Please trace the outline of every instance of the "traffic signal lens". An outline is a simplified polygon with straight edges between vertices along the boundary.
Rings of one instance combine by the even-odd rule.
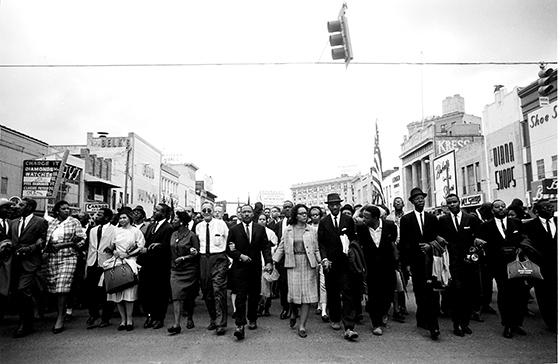
[[[338,20],[334,21],[329,21],[327,24],[328,32],[330,33],[337,32],[341,32],[342,29],[341,22]]]

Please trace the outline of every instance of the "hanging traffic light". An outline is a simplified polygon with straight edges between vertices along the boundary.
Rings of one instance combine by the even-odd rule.
[[[330,34],[329,38],[329,42],[332,48],[331,51],[333,61],[334,60],[344,59],[347,66],[353,58],[353,55],[351,46],[347,19],[345,16],[345,11],[348,7],[344,3],[339,14],[338,20],[331,21],[327,22],[327,29]]]
[[[557,78],[557,75],[552,68],[545,69],[544,63],[540,65],[541,69],[538,74],[539,75],[538,86],[538,92],[539,96],[545,97],[551,94],[555,90],[554,82]]]

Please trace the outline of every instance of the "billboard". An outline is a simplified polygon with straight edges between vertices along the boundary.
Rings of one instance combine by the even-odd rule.
[[[39,198],[49,198],[53,196],[57,177],[62,161],[44,160],[23,160],[23,172],[22,197]]]
[[[455,151],[450,152],[442,155],[434,159],[433,167],[434,169],[434,178],[435,206],[441,206],[445,205],[445,197],[451,193],[457,193],[456,174]]]

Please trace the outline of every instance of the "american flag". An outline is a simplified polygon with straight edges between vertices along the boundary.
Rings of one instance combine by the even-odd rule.
[[[371,172],[373,184],[372,193],[372,204],[385,204],[385,200],[383,195],[382,182],[382,162],[380,149],[379,144],[379,133],[377,124],[376,120],[375,126],[375,130],[374,157],[374,161],[372,169],[371,167]]]

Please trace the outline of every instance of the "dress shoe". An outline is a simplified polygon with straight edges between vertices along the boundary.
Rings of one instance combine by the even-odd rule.
[[[293,329],[295,328],[297,319],[295,318],[290,318],[289,323],[290,328]]]
[[[224,335],[226,331],[224,327],[217,327],[216,330],[216,335],[220,336]]]
[[[167,330],[171,337],[172,336],[178,334],[181,332],[181,327],[179,326],[172,326],[167,329],[169,330]]]
[[[463,326],[462,329],[465,334],[470,335],[473,333],[469,326]]]
[[[151,317],[149,316],[148,316],[143,326],[145,328],[149,328],[153,326],[153,321]]]
[[[324,314],[326,315],[322,315],[321,318],[324,323],[325,323],[329,322],[329,318],[328,315]]]
[[[376,327],[372,329],[372,333],[377,336],[381,336],[383,333],[382,327]]]
[[[453,330],[454,335],[461,337],[463,337],[465,336],[465,332],[463,330],[460,326],[455,326]]]
[[[97,318],[93,318],[89,317],[91,318],[86,321],[87,325],[86,329],[91,329],[99,327],[98,319]],[[93,320],[90,320],[91,319]]]
[[[58,328],[53,327],[52,330],[53,334],[58,334],[64,331],[64,326],[62,326]]]
[[[298,336],[302,338],[308,337],[307,336],[307,334],[305,329],[298,329]]]
[[[109,326],[110,326],[110,322],[108,321],[101,321],[99,325],[98,326],[99,328],[103,328]]]
[[[127,324],[126,327],[126,331],[133,331],[134,327],[134,325],[132,324]]]
[[[344,339],[349,340],[349,341],[354,340],[358,338],[358,333],[353,330],[347,328],[344,334]]]
[[[86,324],[88,326],[89,326],[93,324],[98,318],[97,317],[93,317],[91,316],[87,319]]]
[[[18,328],[15,332],[13,336],[15,338],[20,338],[24,337],[28,335],[34,331],[32,328],[21,325]]]
[[[336,322],[331,322],[330,325],[333,330],[340,330],[341,328],[341,327],[340,323]]]
[[[194,321],[192,319],[188,319],[187,321],[186,328],[189,329],[193,329],[195,326]]]
[[[250,330],[254,330],[257,329],[257,323],[252,321],[250,321],[248,325],[248,329]]]
[[[439,329],[431,329],[430,332],[430,336],[432,340],[437,340],[439,338],[440,334],[440,333]]]
[[[153,327],[151,328],[155,329],[159,329],[163,327],[163,321],[159,320],[155,320],[153,323]]]
[[[482,313],[495,314],[497,313],[495,309],[494,309],[489,305],[485,305],[487,306],[483,306],[481,310]]]
[[[234,336],[239,340],[241,340],[245,338],[244,326],[239,326],[235,329]]]
[[[117,329],[118,331],[122,331],[126,330],[126,324],[120,324]]]
[[[280,315],[280,319],[282,319],[283,320],[288,318],[289,316],[289,311],[284,309],[284,310],[281,311]]]
[[[217,328],[216,323],[213,321],[211,321],[207,327],[207,330],[216,330]]]
[[[512,338],[513,336],[513,331],[511,327],[505,327],[503,333],[503,337],[508,338]]]
[[[322,312],[321,307],[320,309],[319,307],[315,309],[315,313],[316,315],[320,315]]]
[[[471,316],[471,320],[479,322],[483,322],[485,321],[481,318],[480,313],[476,312],[474,312]]]
[[[527,334],[527,332],[522,328],[518,326],[519,327],[514,327],[513,330],[516,334],[518,334],[522,336],[526,336]]]

